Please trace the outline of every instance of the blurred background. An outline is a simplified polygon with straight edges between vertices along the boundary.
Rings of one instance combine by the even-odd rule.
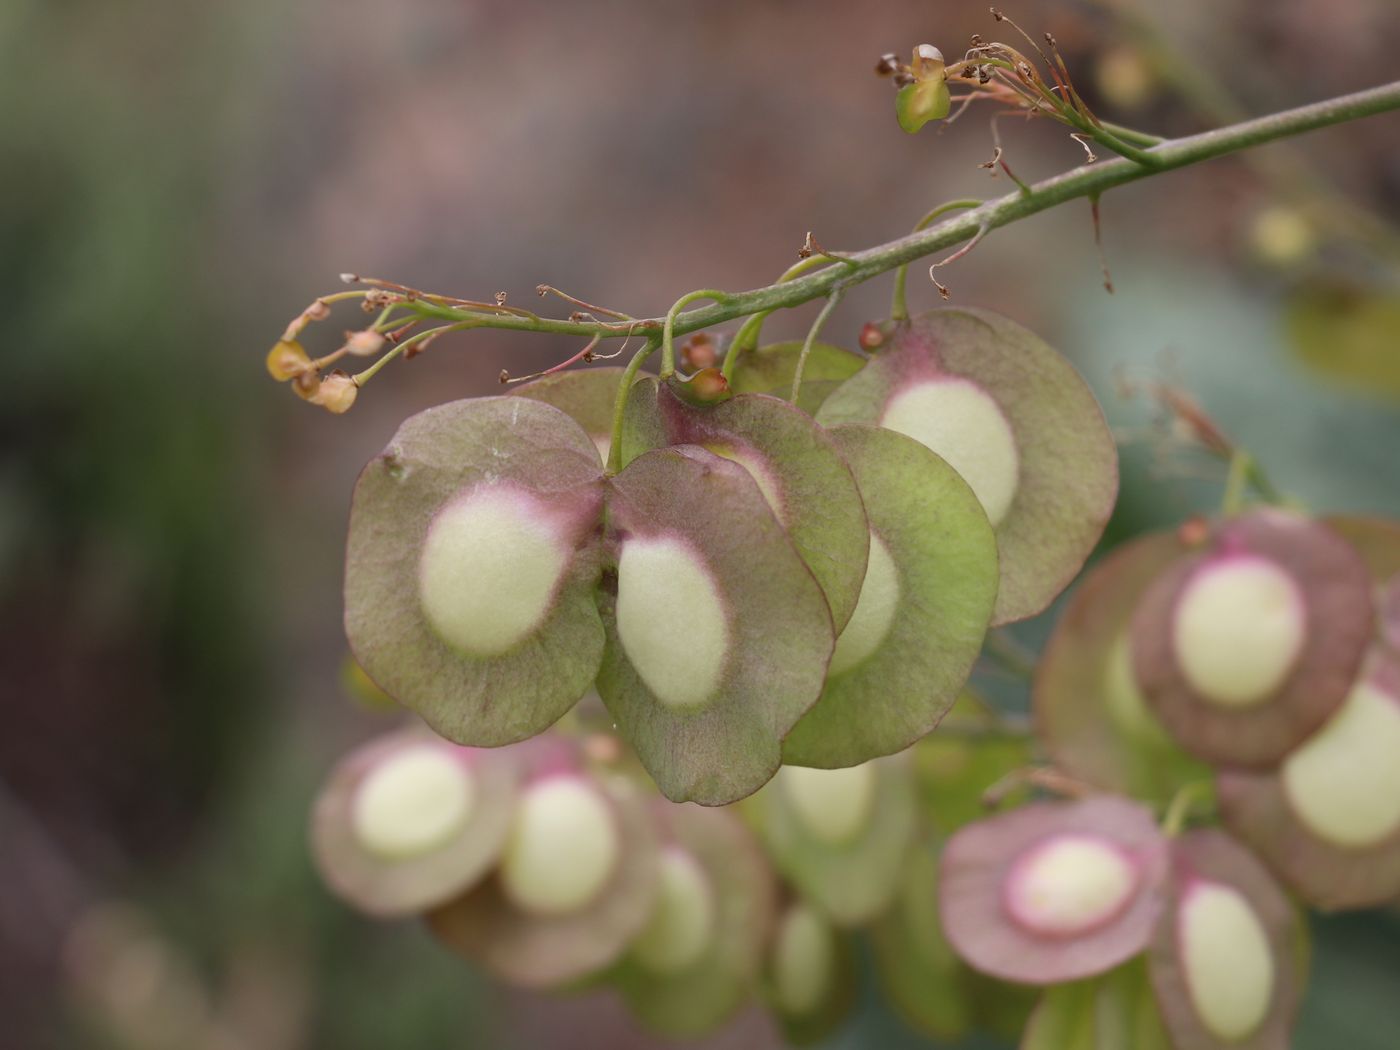
[[[232,2],[4,0],[0,15],[0,272],[8,316],[0,391],[0,959],[0,1047],[256,1048],[653,1047],[605,993],[565,999],[501,992],[437,948],[415,924],[373,925],[331,899],[310,870],[304,831],[309,797],[335,756],[386,724],[341,689],[340,573],[346,509],[355,474],[407,414],[444,400],[494,391],[497,371],[542,368],[577,348],[559,338],[481,333],[450,337],[380,377],[343,418],[306,406],[266,379],[262,357],[289,319],[347,269],[469,297],[531,302],[541,281],[639,316],[656,314],[688,288],[765,285],[791,263],[808,230],[833,251],[890,240],[943,198],[1005,194],[1009,184],[978,167],[992,152],[987,120],[974,109],[944,132],[905,136],[895,125],[890,86],[871,72],[878,54],[932,41],[951,56],[995,28],[983,5],[939,0],[562,4],[531,0]],[[1134,384],[1177,383],[1262,461],[1281,486],[1314,508],[1400,515],[1400,117],[1370,120],[1113,191],[1103,202],[1104,244],[1117,292],[1103,291],[1087,205],[1082,200],[1002,230],[941,275],[955,301],[1004,311],[1064,350],[1090,378],[1125,442],[1123,501],[1108,540],[1215,505],[1223,474],[1179,454]],[[1169,136],[1383,82],[1399,74],[1400,13],[1393,0],[1054,1],[1007,7],[1031,32],[1054,31],[1084,94],[1103,116]],[[1298,1047],[1393,1048],[1400,969],[1400,913],[1317,920],[1317,960]],[[1003,123],[1007,160],[1024,179],[1046,177],[1083,160],[1061,127]],[[859,1017],[828,1046],[920,1046],[867,986]],[[838,343],[888,311],[887,279],[853,290],[826,331]],[[707,1045],[779,1046],[777,1032],[753,1015]],[[349,310],[307,335],[312,352],[328,352],[360,316]],[[799,337],[812,315],[802,310],[770,319],[768,336]],[[915,266],[910,305],[939,301]]]

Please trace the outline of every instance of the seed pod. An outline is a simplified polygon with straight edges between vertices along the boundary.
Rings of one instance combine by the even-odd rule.
[[[784,398],[790,396],[795,369],[803,346],[803,341],[788,341],[771,344],[745,351],[739,357],[729,386],[736,393],[762,393]],[[814,415],[833,390],[864,366],[866,360],[862,356],[830,344],[814,342],[809,351],[797,404],[803,411]]]
[[[986,791],[1009,774],[1032,763],[1034,758],[1032,742],[1021,735],[1000,732],[998,724],[986,708],[987,700],[978,699],[966,688],[939,726],[982,726],[986,734],[974,736],[935,731],[917,742],[909,749],[924,814],[931,828],[942,836],[948,836],[963,826],[988,815],[983,799]]]
[[[1006,980],[1044,986],[1104,973],[1144,949],[1161,909],[1160,887],[1166,872],[1166,846],[1149,809],[1115,796],[1097,796],[1075,802],[1033,803],[963,828],[948,842],[943,855],[939,887],[940,909],[945,934],[959,955],[975,969]]]
[[[497,873],[475,889],[429,914],[429,929],[452,950],[506,982],[532,988],[556,988],[601,971],[616,961],[645,925],[657,893],[658,853],[652,822],[639,791],[623,778],[592,776],[582,769],[574,746],[559,738],[546,737],[523,747],[530,767]]]
[[[1133,670],[1154,713],[1185,750],[1209,762],[1264,768],[1276,764],[1338,708],[1354,680],[1372,629],[1371,585],[1363,562],[1351,547],[1327,527],[1289,513],[1267,509],[1219,524],[1205,551],[1179,560],[1155,581],[1140,601],[1132,623]]]
[[[773,935],[763,987],[765,1000],[778,1016],[788,1045],[801,1046],[818,1042],[839,1028],[854,1008],[857,987],[854,956],[848,938],[819,911],[801,900],[794,900],[782,912]]]
[[[1172,844],[1168,904],[1158,921],[1149,956],[1150,974],[1164,1021],[1177,1050],[1286,1050],[1300,995],[1302,928],[1297,914],[1264,867],[1225,833],[1211,828],[1185,833]]]
[[[328,885],[347,902],[371,914],[388,917],[418,913],[461,894],[487,873],[504,844],[516,795],[517,773],[511,756],[502,752],[460,748],[416,728],[372,740],[343,758],[322,788],[311,814],[311,842],[317,865]]]
[[[861,592],[869,535],[861,497],[851,470],[831,436],[788,402],[764,395],[737,396],[711,407],[686,403],[673,393],[673,384],[648,380],[635,387],[629,409],[626,446],[645,441],[653,447],[687,444],[698,445],[745,468],[757,484],[771,509],[824,593],[837,633],[847,625]]]
[[[972,1004],[966,969],[945,938],[939,918],[937,901],[938,855],[929,843],[919,844],[906,862],[895,903],[871,928],[871,941],[882,987],[892,1006],[912,1028],[939,1041],[954,1042],[962,1038],[972,1025]]]
[[[660,893],[646,924],[613,978],[635,1014],[649,1029],[675,1038],[694,1037],[718,1028],[741,1007],[759,972],[763,950],[775,921],[776,887],[771,868],[750,831],[731,810],[676,805],[656,799],[651,806],[661,840]]]
[[[914,788],[908,762],[903,756],[893,756],[851,767],[831,770],[786,765],[755,800],[758,828],[775,866],[806,898],[839,926],[857,926],[879,916],[890,904],[897,890],[903,863],[916,838],[916,817]]]
[[[821,424],[867,423],[902,432],[931,448],[964,477],[982,504],[997,534],[1001,576],[993,624],[1023,619],[1044,609],[1075,575],[1100,536],[1114,504],[1118,480],[1116,448],[1094,396],[1068,362],[1036,336],[1005,318],[983,311],[945,308],[919,316],[901,327],[865,367],[831,394],[817,415]]]
[[[1320,729],[1284,758],[1279,768],[1256,774],[1239,771],[1222,771],[1218,783],[1222,815],[1227,826],[1303,898],[1318,908],[1334,910],[1375,906],[1400,896],[1400,655],[1377,645],[1344,703]]]
[[[1113,550],[1078,583],[1043,651],[1035,676],[1032,697],[1037,734],[1057,766],[1100,788],[1166,803],[1184,783],[1208,779],[1208,768],[1185,755],[1164,729],[1145,701],[1132,666],[1129,645],[1129,623],[1142,595],[1157,577],[1187,552],[1174,531],[1143,535]]]
[[[995,537],[972,490],[948,464],[910,438],[877,427],[839,426],[829,432],[855,476],[869,523],[869,554],[854,613],[841,627],[820,701],[793,729],[784,744],[784,762],[825,767],[850,766],[901,750],[932,731],[956,699],[979,654],[995,602],[998,580]]]
[[[566,413],[582,427],[592,440],[599,454],[600,462],[605,464],[608,458],[615,400],[624,369],[620,367],[600,367],[566,371],[543,377],[520,386],[513,394],[550,404]]]
[[[633,461],[612,481],[609,499],[609,543],[615,571],[599,598],[608,640],[596,687],[620,729],[662,791],[669,799],[721,806],[750,794],[772,776],[779,764],[781,739],[816,700],[835,639],[826,600],[746,468],[694,445],[651,451]]]
[[[347,636],[358,661],[378,685],[449,739],[477,746],[495,746],[525,739],[548,727],[588,690],[601,658],[604,638],[594,596],[602,565],[598,536],[603,490],[596,450],[586,434],[560,410],[525,398],[499,397],[449,403],[411,417],[361,475],[352,501],[345,586]]]

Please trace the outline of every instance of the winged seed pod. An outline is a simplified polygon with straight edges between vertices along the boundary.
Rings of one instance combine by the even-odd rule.
[[[993,624],[1023,619],[1043,610],[1074,576],[1101,535],[1116,498],[1118,478],[1116,447],[1094,396],[1070,364],[1035,335],[1006,319],[981,310],[941,309],[901,324],[868,364],[829,396],[816,416],[821,424],[873,423],[911,436],[942,456],[970,484],[995,529],[1000,561],[1000,581]]]
[[[419,913],[463,892],[486,874],[503,849],[516,795],[517,773],[513,756],[502,752],[457,747],[417,727],[372,740],[341,759],[322,788],[311,814],[311,840],[316,864],[327,884],[346,901],[366,912],[385,917]]]
[[[1073,802],[1036,802],[965,827],[949,840],[943,854],[939,885],[940,912],[946,936],[960,956],[974,968],[1001,979],[1043,986],[1101,974],[1145,949],[1161,909],[1161,886],[1166,873],[1167,846],[1149,809],[1116,796],[1097,796]]]
[[[788,341],[767,345],[743,352],[737,359],[730,385],[733,393],[761,393],[783,398],[790,396],[796,366],[804,345],[803,341]],[[830,344],[814,342],[809,349],[797,406],[814,416],[830,393],[864,366],[866,360],[863,356]]]
[[[1175,531],[1145,534],[1113,550],[1078,582],[1043,651],[1035,673],[1032,696],[1037,735],[1058,767],[1100,788],[1166,804],[1185,783],[1209,779],[1209,768],[1186,755],[1167,733],[1143,696],[1131,662],[1129,626],[1141,596],[1157,577],[1188,551]]]
[[[1225,833],[1212,828],[1188,832],[1172,842],[1168,905],[1161,914],[1149,953],[1149,970],[1161,1013],[1176,1050],[1287,1050],[1302,983],[1304,933],[1297,913],[1264,867]]]
[[[650,808],[661,839],[659,892],[650,917],[612,978],[636,1016],[651,1030],[673,1037],[693,1037],[714,1030],[734,1015],[750,995],[775,918],[776,884],[773,872],[751,832],[732,810],[679,805],[657,799]]]
[[[1352,685],[1373,629],[1371,582],[1362,560],[1350,545],[1325,526],[1287,511],[1262,510],[1217,524],[1203,551],[1179,559],[1161,574],[1140,600],[1132,624],[1133,670],[1154,713],[1183,748],[1197,757],[1217,764],[1266,768],[1278,762],[1336,711]]]
[[[789,1045],[801,1046],[819,1042],[842,1025],[854,1008],[857,989],[855,957],[848,937],[818,910],[800,899],[791,901],[780,915],[769,949],[764,984],[764,998],[776,1014]]]
[[[835,639],[826,599],[747,469],[696,445],[650,451],[634,460],[610,482],[608,540],[615,569],[599,596],[608,642],[596,686],[619,728],[661,790],[670,799],[720,806],[748,795],[770,778],[779,765],[781,739],[818,698]]]
[[[589,774],[575,742],[549,735],[518,749],[527,767],[525,781],[497,871],[491,879],[427,915],[431,931],[452,950],[508,983],[527,987],[556,988],[603,970],[619,959],[647,923],[658,889],[658,846],[651,816],[638,788],[623,777]]]
[[[577,422],[591,438],[598,452],[600,465],[606,463],[610,449],[614,403],[625,368],[607,366],[578,370],[570,370],[543,377],[524,384],[514,391],[514,395],[550,404],[564,412]]]
[[[594,598],[603,563],[599,532],[604,487],[596,450],[588,435],[561,410],[522,397],[498,397],[448,403],[411,417],[359,477],[352,502],[345,579],[346,631],[355,657],[378,685],[448,739],[476,746],[496,746],[528,738],[551,725],[589,689],[602,657],[605,636]]]

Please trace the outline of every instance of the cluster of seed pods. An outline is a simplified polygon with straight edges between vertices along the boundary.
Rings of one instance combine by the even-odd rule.
[[[849,767],[902,750],[934,729],[967,681],[988,627],[1039,613],[1074,576],[1100,535],[1117,493],[1117,455],[1098,405],[1070,364],[1031,333],[992,313],[945,309],[887,328],[870,358],[818,343],[807,360],[809,380],[797,405],[783,399],[800,355],[794,343],[762,348],[741,356],[731,387],[697,396],[694,379],[631,377],[605,367],[547,377],[510,396],[452,402],[411,417],[364,471],[353,499],[346,571],[346,627],[351,646],[369,677],[446,739],[471,747],[497,747],[538,735],[595,688],[621,733],[667,798],[721,806],[754,793],[782,766]]]
[[[1116,550],[1088,575],[1067,605],[1038,667],[1033,693],[1038,738],[1058,768],[1092,790],[1080,801],[1040,801],[966,826],[949,839],[940,858],[939,894],[944,933],[958,955],[984,973],[1046,989],[1023,1035],[1022,1047],[1133,1045],[1187,1048],[1285,1048],[1305,977],[1302,904],[1327,909],[1367,907],[1400,898],[1400,693],[1392,607],[1400,561],[1400,527],[1367,519],[1313,520],[1292,511],[1260,509],[1201,528],[1143,536]],[[1160,824],[1157,814],[1194,797],[1214,797],[1222,826],[1179,832],[1183,808]]]
[[[851,931],[885,920],[922,852],[915,763],[905,754],[838,770],[788,768],[741,807],[678,805],[660,797],[616,754],[601,758],[577,738],[553,732],[500,749],[461,748],[415,725],[372,740],[343,758],[324,784],[312,815],[314,857],[327,884],[352,906],[379,918],[419,917],[446,947],[501,982],[537,990],[613,989],[646,1027],[671,1036],[694,1036],[713,1030],[757,998],[798,1043],[820,1037],[845,1020],[855,998]]]

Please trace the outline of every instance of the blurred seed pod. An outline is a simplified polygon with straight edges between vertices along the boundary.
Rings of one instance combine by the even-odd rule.
[[[789,1045],[801,1046],[819,1042],[839,1028],[851,1014],[856,1000],[856,965],[850,939],[819,910],[800,900],[791,901],[780,915],[769,949],[763,987],[765,1000],[777,1016]]]

